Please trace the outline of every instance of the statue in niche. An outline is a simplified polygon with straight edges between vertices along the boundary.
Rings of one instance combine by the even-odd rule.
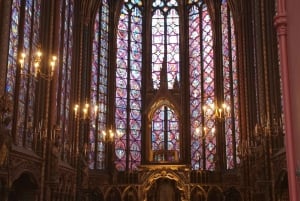
[[[11,102],[7,95],[4,95],[0,97],[0,168],[5,166],[6,163],[8,158],[10,147],[11,149],[11,137],[10,132],[9,125],[11,121],[11,117],[10,114],[12,110],[12,100]]]
[[[257,137],[256,138],[255,158],[255,165],[256,179],[263,179],[264,171],[264,163],[265,159],[264,156],[265,152],[264,145],[260,136],[259,136]]]
[[[6,126],[1,125],[0,130],[0,168],[5,166],[6,163],[8,158],[9,151],[11,147],[11,139],[10,130],[6,128]]]
[[[55,139],[54,143],[52,144],[51,155],[51,175],[52,181],[58,181],[59,175],[58,176],[59,168],[60,152],[60,146],[59,139]]]
[[[82,179],[81,186],[83,189],[87,189],[88,188],[89,172],[89,168],[87,160],[88,160],[86,156],[84,155],[82,156],[81,157],[81,167]]]

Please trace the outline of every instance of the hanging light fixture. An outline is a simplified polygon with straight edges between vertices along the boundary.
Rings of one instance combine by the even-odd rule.
[[[45,73],[41,70],[42,55],[43,55],[39,48],[34,55],[32,59],[33,68],[33,72],[30,71],[30,68],[26,70],[25,68],[26,62],[25,63],[27,56],[25,52],[22,52],[20,57],[19,62],[21,70],[21,75],[27,77],[39,78],[39,77],[44,79],[47,80],[51,79],[53,75],[53,71],[54,72],[57,60],[57,56],[53,55],[50,60],[49,64],[50,70]]]

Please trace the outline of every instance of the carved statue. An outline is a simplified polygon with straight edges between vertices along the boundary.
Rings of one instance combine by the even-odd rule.
[[[84,189],[88,188],[89,171],[89,169],[87,159],[85,156],[82,156],[81,158],[81,162],[82,166],[81,164],[82,180],[81,185]]]
[[[11,144],[11,141],[10,130],[3,126],[1,126],[0,129],[0,167],[3,167],[6,163],[8,156]]]
[[[59,167],[60,153],[59,144],[59,140],[55,140],[54,144],[52,145],[51,154],[51,177],[53,181],[58,181],[58,178],[59,174],[58,176]]]
[[[0,97],[0,167],[3,167],[6,163],[11,145],[11,138],[10,131],[8,128],[9,125],[11,121],[10,113],[11,111],[11,102],[7,96],[5,95],[4,95]]]

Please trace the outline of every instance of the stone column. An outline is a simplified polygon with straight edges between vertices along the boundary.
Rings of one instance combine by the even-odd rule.
[[[297,190],[296,172],[295,157],[295,151],[293,142],[295,141],[294,135],[297,131],[293,130],[293,125],[292,123],[296,124],[297,123],[293,117],[292,111],[293,109],[291,97],[290,73],[291,73],[292,64],[288,63],[288,59],[287,34],[287,19],[286,4],[286,0],[277,0],[277,14],[275,17],[274,22],[277,29],[279,48],[280,63],[282,82],[283,94],[284,116],[285,117],[284,121],[286,134],[286,139],[285,137],[286,143],[286,152],[288,172],[289,193],[290,201],[299,201],[299,196]],[[299,66],[295,67],[299,69]]]

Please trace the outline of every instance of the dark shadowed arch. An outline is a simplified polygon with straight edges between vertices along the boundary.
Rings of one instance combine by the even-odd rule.
[[[12,190],[9,195],[8,201],[18,201],[20,200],[25,201],[29,201],[36,200],[38,196],[38,190],[37,192],[38,186],[37,182],[36,180],[32,174],[25,172],[27,173],[22,173],[19,178],[14,181],[11,190],[12,188]]]

